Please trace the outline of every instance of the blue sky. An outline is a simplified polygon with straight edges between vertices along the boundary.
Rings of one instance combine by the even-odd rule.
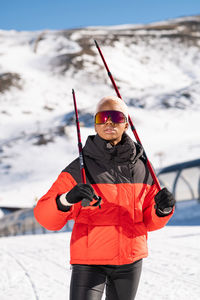
[[[182,16],[184,16],[200,14],[200,0],[116,0],[35,0],[0,0],[0,29],[30,30],[53,29],[65,29],[89,26],[106,25],[130,24],[147,23],[165,20]]]

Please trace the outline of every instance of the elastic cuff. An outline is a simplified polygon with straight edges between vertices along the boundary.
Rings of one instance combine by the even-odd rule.
[[[66,193],[64,194],[63,194],[59,196],[57,196],[56,200],[57,206],[60,211],[67,212],[70,210],[72,204],[68,203],[66,199],[65,202],[64,202],[63,197],[65,197],[67,193]],[[63,204],[63,202],[66,203],[67,204]],[[62,203],[61,200],[61,196],[62,198]]]
[[[156,212],[157,216],[162,217],[168,216],[170,213],[171,215],[171,213],[173,209],[172,207],[169,207],[164,210],[162,210],[158,208],[157,207]]]
[[[66,196],[68,193],[65,193],[61,195],[60,196],[59,198],[61,203],[62,204],[65,206],[71,206],[72,204],[67,201]]]

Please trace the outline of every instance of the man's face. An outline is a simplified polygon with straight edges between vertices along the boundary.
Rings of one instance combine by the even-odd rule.
[[[103,124],[95,124],[95,130],[100,137],[108,141],[110,141],[111,144],[115,145],[120,142],[123,134],[127,129],[128,128],[128,124],[127,122],[123,123],[113,123],[110,117],[108,120]],[[100,106],[98,107],[98,111],[114,110],[123,112],[123,108],[121,107],[120,103],[116,103],[115,101],[109,100],[105,102]]]

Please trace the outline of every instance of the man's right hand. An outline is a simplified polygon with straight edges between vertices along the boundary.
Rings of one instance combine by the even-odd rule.
[[[89,200],[90,202],[93,201],[93,198],[95,194],[93,189],[91,185],[87,184],[80,183],[73,187],[66,195],[66,199],[68,203],[73,204],[77,203],[85,199]]]

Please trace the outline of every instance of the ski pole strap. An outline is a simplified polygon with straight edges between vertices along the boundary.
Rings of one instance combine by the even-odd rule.
[[[92,206],[90,207],[95,206],[93,207],[99,206],[100,209],[101,207],[101,202],[102,200],[100,196],[94,195],[94,197],[93,197],[96,201],[94,204],[90,205],[90,200],[86,199],[83,199],[81,203],[82,207],[85,207]]]
[[[102,198],[100,196],[94,195],[94,199],[97,200],[96,203],[95,203],[91,206],[99,206],[99,208],[101,208],[101,204]]]

